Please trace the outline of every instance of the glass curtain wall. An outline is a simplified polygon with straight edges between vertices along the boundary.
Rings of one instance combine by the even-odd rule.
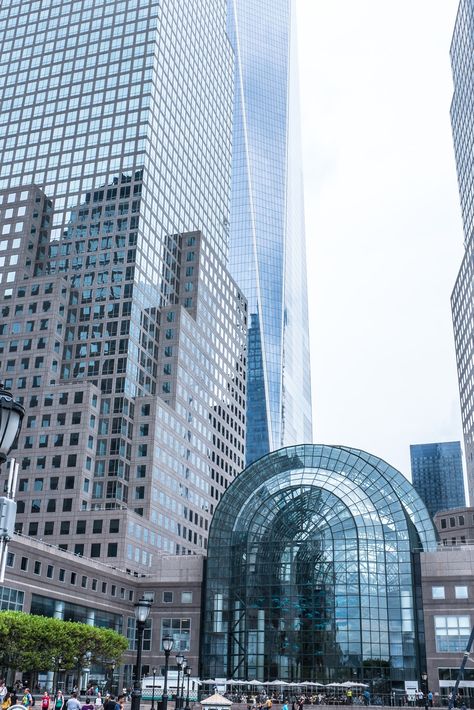
[[[246,469],[226,492],[216,511],[210,531],[205,598],[202,677],[221,677],[267,681],[279,679],[289,682],[348,680],[369,681],[375,690],[378,682],[381,693],[419,676],[419,648],[415,593],[413,549],[434,549],[437,536],[425,506],[409,482],[400,473],[381,460],[364,452],[345,448],[307,445],[283,449],[267,456]]]

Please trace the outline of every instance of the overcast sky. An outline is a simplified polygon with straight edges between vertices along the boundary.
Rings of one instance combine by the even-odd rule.
[[[347,444],[377,454],[410,477],[409,444],[462,439],[450,304],[450,297],[463,253],[463,238],[449,115],[452,88],[449,49],[458,0],[296,0],[298,23],[310,311],[314,442]]]

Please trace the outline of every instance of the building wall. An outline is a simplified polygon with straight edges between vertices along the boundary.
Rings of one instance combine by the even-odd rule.
[[[462,507],[464,508],[453,509],[438,512],[434,517],[434,522],[438,532],[441,542],[445,546],[472,544],[474,541],[474,508],[470,507]]]
[[[421,568],[428,685],[432,691],[446,696],[454,685],[472,627],[474,623],[474,545],[455,547],[421,554]],[[474,661],[468,659],[465,678],[460,685],[464,692],[474,697]]]
[[[164,660],[161,642],[164,635],[171,633],[175,640],[170,662],[170,670],[176,670],[174,655],[181,650],[196,674],[198,674],[203,556],[160,556],[156,561],[152,574],[146,575],[134,573],[93,560],[79,557],[42,542],[16,535],[9,545],[9,554],[4,583],[0,590],[0,610],[8,609],[36,613],[113,628],[129,638],[129,648],[121,665],[114,670],[115,683],[118,688],[131,684],[131,670],[136,661],[134,605],[143,594],[152,600],[150,623],[145,630],[143,653],[143,675],[147,675],[154,666],[160,675]],[[91,672],[90,678],[103,679],[108,672],[105,667]]]
[[[136,263],[136,234],[127,218],[140,209],[141,174],[132,181],[124,180],[88,196],[58,242],[50,243],[53,203],[37,188],[0,191],[0,245],[6,255],[0,263],[0,304],[3,321],[0,325],[0,377],[27,410],[15,455],[20,464],[17,531],[52,542],[79,554],[118,563],[121,567],[150,570],[158,553],[205,553],[211,516],[219,497],[244,465],[246,380],[246,303],[215,247],[199,231],[168,236],[162,249],[166,265],[160,290],[132,283],[132,271]]]

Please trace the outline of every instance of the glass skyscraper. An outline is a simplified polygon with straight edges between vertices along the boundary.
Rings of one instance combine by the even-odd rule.
[[[474,338],[474,143],[474,90],[473,86],[474,64],[474,0],[460,0],[451,46],[451,58],[454,86],[454,90],[451,108],[451,119],[460,198],[464,230],[465,253],[452,294],[451,300],[458,375],[469,495],[472,504],[474,497],[474,362],[472,354],[472,345]]]
[[[230,226],[230,270],[247,298],[249,307],[246,459],[248,463],[283,445],[312,441],[311,391],[309,353],[304,214],[298,104],[298,88],[294,4],[291,0],[229,0],[229,33],[235,54],[235,75],[232,184]]]
[[[220,495],[244,466],[246,386],[247,304],[227,268],[231,165],[234,57],[227,32],[227,0],[72,0],[10,0],[0,6],[0,376],[28,412],[16,454],[20,467],[17,532],[47,539],[76,554],[113,561],[123,568],[152,568],[157,553],[205,553],[209,523]]]
[[[420,496],[432,516],[441,511],[465,506],[465,498],[463,477],[462,456],[461,446],[459,441],[447,442],[411,445],[410,449],[412,480],[413,486]]]

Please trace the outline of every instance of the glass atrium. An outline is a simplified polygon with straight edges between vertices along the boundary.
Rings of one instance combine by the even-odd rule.
[[[240,474],[223,496],[214,516],[209,537],[202,653],[202,677],[294,681],[368,681],[374,690],[402,687],[404,679],[418,679],[421,663],[422,620],[417,613],[419,590],[415,583],[417,558],[413,551],[436,548],[436,533],[423,502],[404,476],[385,462],[363,451],[342,447],[303,445],[278,450],[257,461]]]

